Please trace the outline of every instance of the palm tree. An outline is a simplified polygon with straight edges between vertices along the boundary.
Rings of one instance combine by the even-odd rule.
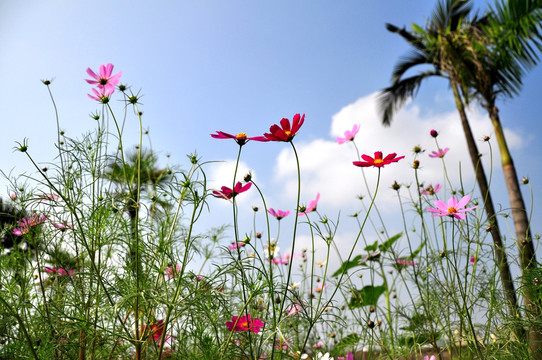
[[[412,52],[397,63],[392,74],[392,85],[381,91],[380,98],[380,106],[383,124],[390,126],[394,114],[408,99],[414,96],[421,85],[428,78],[440,77],[448,80],[454,96],[455,102],[460,118],[472,164],[475,171],[477,182],[481,193],[484,198],[484,207],[490,226],[490,231],[493,241],[504,294],[508,304],[508,309],[510,316],[515,317],[519,312],[519,308],[513,281],[508,261],[504,249],[494,206],[484,169],[481,163],[478,149],[465,110],[466,90],[461,81],[463,74],[458,73],[452,65],[455,60],[464,56],[464,50],[457,46],[457,34],[475,30],[469,27],[468,16],[472,8],[470,2],[459,0],[449,0],[444,3],[439,2],[425,30],[415,24],[412,31],[408,31],[389,24],[385,25],[388,30],[401,36],[414,48]],[[405,73],[418,66],[431,67],[410,77],[405,77]],[[522,327],[517,327],[516,334],[519,338],[524,338],[524,331]],[[479,19],[475,18],[470,23],[484,22],[485,18]]]

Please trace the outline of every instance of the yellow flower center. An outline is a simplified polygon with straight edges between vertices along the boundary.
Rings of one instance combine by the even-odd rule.
[[[249,326],[247,321],[245,321],[240,324],[242,328],[248,328]]]
[[[374,164],[378,164],[383,163],[383,160],[381,159],[375,159],[374,162]]]
[[[242,133],[242,132],[236,135],[236,139],[245,139],[247,138],[247,134],[246,133]]]
[[[453,207],[449,207],[447,211],[449,215],[450,214],[453,213],[457,213],[457,209]]]
[[[284,131],[287,136],[290,136],[291,135],[291,131],[285,130]]]

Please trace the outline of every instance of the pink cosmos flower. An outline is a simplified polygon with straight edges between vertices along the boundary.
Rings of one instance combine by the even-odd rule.
[[[169,278],[167,279],[171,279],[181,272],[181,266],[182,265],[178,264],[174,267],[166,267],[165,272],[165,276]]]
[[[357,123],[353,127],[352,131],[348,131],[348,130],[344,132],[345,138],[337,137],[336,140],[339,143],[337,144],[342,144],[349,141],[353,141],[355,137],[359,131],[360,127]]]
[[[303,308],[299,302],[296,302],[289,307],[287,316],[292,316],[298,313],[303,310]]]
[[[42,223],[47,220],[47,216],[45,215],[38,216],[37,214],[33,214],[30,218],[25,218],[21,219],[23,220],[17,221],[18,228],[13,229],[13,234],[17,236],[21,236],[29,232],[31,228]]]
[[[312,347],[316,349],[321,347],[325,344],[321,341],[318,341],[318,342],[312,345]]]
[[[281,210],[274,210],[273,208],[269,208],[267,212],[278,219],[276,220],[280,220],[290,214],[290,211],[288,210],[285,211]]]
[[[321,282],[317,287],[318,288],[312,289],[310,290],[313,292],[315,292],[320,293],[320,292],[328,287],[328,284],[325,284],[323,287]]]
[[[471,211],[479,206],[476,206],[468,208],[464,208],[469,202],[471,197],[469,195],[465,195],[462,199],[458,201],[454,196],[450,197],[447,203],[440,200],[433,201],[437,209],[429,208],[426,210],[435,213],[433,216],[448,216],[453,217],[457,219],[462,220],[466,218],[465,212]]]
[[[234,135],[220,131],[216,131],[216,134],[211,134],[211,137],[218,139],[233,139],[241,146],[245,144],[250,140],[265,142],[270,141],[270,140],[263,136],[253,137],[248,138],[246,133],[240,133],[236,135]]]
[[[157,320],[159,321],[154,321],[150,326],[149,333],[150,331],[150,335],[157,346],[161,346],[161,339],[165,329],[165,324],[164,320]],[[171,340],[171,336],[167,335],[165,337],[165,344],[167,344],[172,341]],[[146,328],[145,324],[141,332],[145,332]]]
[[[419,264],[416,262],[404,259],[396,259],[396,263],[405,266],[414,266]]]
[[[430,155],[429,153],[429,157],[434,158],[443,158],[445,155],[449,150],[449,148],[444,148],[446,149],[438,149],[438,151],[432,151]]]
[[[59,199],[59,196],[55,194],[47,194],[43,193],[41,196],[41,199],[47,201],[55,201]]]
[[[246,245],[246,243],[244,242],[236,242],[238,243],[234,243],[228,246],[228,249],[233,250],[240,248]]]
[[[73,227],[73,225],[69,225],[65,222],[60,223],[56,223],[51,221],[52,225],[56,228],[62,231],[64,231]]]
[[[302,208],[299,210],[303,210],[298,213],[298,216],[302,216],[307,214],[311,212],[316,210],[320,195],[321,194],[317,193],[316,199],[309,201],[304,209]]]
[[[96,85],[98,89],[108,90],[110,94],[114,92],[115,86],[119,83],[122,72],[112,75],[113,70],[114,66],[110,63],[106,65],[100,65],[99,71],[98,75],[89,68],[88,67],[86,71],[89,76],[95,79],[85,79],[89,84]]]
[[[242,332],[243,331],[251,331],[255,333],[260,333],[261,328],[266,324],[259,319],[251,319],[251,315],[249,314],[241,317],[237,316],[232,317],[232,322],[226,322],[226,325],[230,331]]]
[[[233,190],[225,186],[222,186],[220,191],[214,191],[212,192],[215,197],[223,198],[226,199],[230,199],[243,192],[247,191],[251,187],[252,183],[248,183],[244,185],[243,186],[241,182],[237,182],[237,184],[235,185]]]
[[[436,359],[435,355],[431,355],[431,357],[430,357],[427,355],[425,355],[424,358],[424,360],[436,360]]]
[[[474,264],[476,261],[476,257],[475,256],[471,256],[470,259],[470,264]]]
[[[425,188],[426,189],[421,189],[420,192],[423,195],[434,195],[439,192],[440,188],[441,190],[441,186],[440,184],[436,184],[435,186],[430,185]]]
[[[17,198],[17,194],[15,192],[11,192],[10,195],[10,197],[12,200],[16,200]]]
[[[380,167],[390,164],[394,162],[397,162],[406,156],[395,157],[398,155],[396,153],[392,153],[388,155],[384,158],[382,157],[383,155],[381,151],[374,152],[374,158],[373,158],[365,154],[361,156],[364,161],[357,161],[353,162],[354,165],[360,167],[371,167],[369,166]]]
[[[293,118],[292,124],[291,125],[289,119],[285,118],[281,119],[280,126],[275,124],[270,127],[270,133],[265,133],[264,137],[268,139],[268,141],[279,141],[288,142],[292,140],[304,122],[305,115],[295,114]]]
[[[101,88],[97,90],[96,88],[93,88],[91,89],[94,94],[95,95],[88,94],[87,93],[88,97],[92,99],[100,102],[104,104],[108,102],[110,97],[113,92],[114,91],[108,88]]]
[[[45,267],[44,270],[49,273],[52,274],[57,274],[61,276],[68,276],[66,275],[74,276],[75,270],[71,270],[67,271],[66,270],[62,268],[50,267]]]

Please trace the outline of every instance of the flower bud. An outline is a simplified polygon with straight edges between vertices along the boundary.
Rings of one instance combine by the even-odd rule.
[[[414,169],[418,169],[420,164],[420,161],[419,160],[415,160],[413,163],[413,167]]]
[[[524,184],[528,184],[529,183],[529,179],[527,177],[523,177],[522,179],[522,183]]]
[[[246,183],[251,182],[252,176],[252,175],[250,172],[248,173],[244,176],[244,180]]]
[[[375,327],[375,323],[373,321],[369,321],[368,320],[367,325],[370,329],[373,329]]]
[[[434,138],[436,138],[438,135],[439,134],[435,129],[431,129],[430,131],[430,135]]]
[[[396,191],[398,191],[400,189],[401,185],[398,184],[396,180],[392,185],[391,188]]]

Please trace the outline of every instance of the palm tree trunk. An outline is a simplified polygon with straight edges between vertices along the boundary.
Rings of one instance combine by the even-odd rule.
[[[513,281],[506,253],[503,246],[499,226],[497,220],[492,198],[485,173],[479,156],[479,152],[465,111],[465,107],[460,94],[457,83],[451,80],[450,82],[453,92],[456,106],[459,113],[468,148],[469,153],[481,194],[484,199],[484,207],[487,218],[490,224],[490,231],[493,241],[494,249],[504,294],[508,307],[508,311],[511,318],[515,318],[520,312]],[[525,329],[521,326],[517,326],[514,332],[519,339],[525,339]]]
[[[504,134],[500,120],[498,109],[493,102],[486,107],[493,125],[501,156],[502,167],[509,198],[516,235],[516,241],[519,251],[520,268],[523,274],[532,269],[536,266],[536,257],[531,235],[528,216],[521,191],[515,167],[505,139]],[[540,305],[536,299],[536,294],[533,293],[532,286],[525,286],[524,298],[525,309],[529,317],[533,318],[536,323],[542,319],[540,311]],[[529,326],[529,344],[532,351],[533,359],[542,359],[542,329],[538,326]],[[525,276],[521,282],[525,285]]]

